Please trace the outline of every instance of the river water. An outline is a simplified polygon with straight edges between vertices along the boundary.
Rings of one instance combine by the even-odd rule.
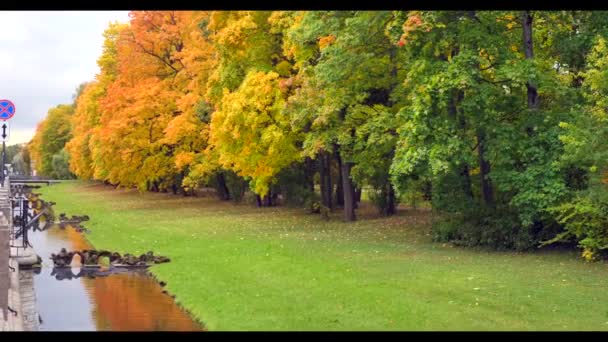
[[[84,276],[81,268],[68,268],[58,272],[53,267],[50,257],[51,253],[57,253],[63,248],[70,250],[93,249],[83,234],[70,227],[63,229],[56,226],[42,231],[28,232],[30,241],[36,252],[43,260],[43,266],[34,277],[34,285],[36,300],[36,305],[40,318],[38,329],[44,331],[199,331],[205,329],[174,303],[173,298],[162,292],[162,287],[144,271],[125,271],[121,273],[102,276]]]

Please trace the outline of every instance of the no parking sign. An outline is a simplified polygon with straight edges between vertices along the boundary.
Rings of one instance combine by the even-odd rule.
[[[15,105],[9,100],[0,100],[0,120],[4,120],[5,121],[13,117],[15,113]]]

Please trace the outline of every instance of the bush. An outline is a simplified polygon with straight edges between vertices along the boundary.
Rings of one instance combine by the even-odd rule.
[[[371,188],[367,189],[368,198],[372,203],[378,209],[381,214],[386,214],[388,210],[389,204],[388,197],[388,193],[386,186],[381,188]],[[393,198],[395,209],[399,203],[399,197],[395,193]]]
[[[550,227],[540,222],[530,227],[522,226],[519,222],[516,214],[502,210],[495,210],[478,207],[477,210],[471,210],[464,213],[448,213],[442,214],[441,218],[432,224],[432,233],[434,241],[446,242],[450,241],[457,245],[466,246],[486,246],[498,250],[515,250],[520,251],[529,250],[538,247],[542,237],[546,235],[546,228]]]
[[[580,247],[583,248],[583,257],[588,260],[593,260],[599,258],[605,258],[608,253],[608,202],[603,198],[599,198],[596,196],[581,196],[552,209],[559,223],[565,225],[566,233],[559,235],[548,243],[560,241],[569,237],[575,237]]]
[[[246,190],[241,200],[245,203],[249,205],[257,205],[257,195],[253,192],[249,190],[247,192]]]
[[[321,207],[322,207],[320,195],[316,193],[312,193],[312,196],[311,196],[305,200],[304,207],[311,213],[320,213],[321,211]]]
[[[303,163],[297,163],[283,170],[277,175],[277,182],[272,187],[273,193],[280,193],[286,205],[296,207],[309,206],[311,202],[315,199],[315,194],[306,181],[307,178],[306,167]]]
[[[231,200],[236,202],[240,202],[243,198],[248,188],[248,183],[243,178],[239,176],[235,173],[231,171],[225,171],[224,176],[226,185],[229,191]]]
[[[420,206],[429,206],[431,199],[431,190],[429,184],[431,183],[420,180],[416,180],[410,182],[408,187],[400,193],[399,198],[401,202],[406,204],[410,206],[415,209]]]
[[[470,208],[474,208],[478,206],[464,191],[464,188],[462,176],[455,172],[452,172],[439,176],[433,178],[430,185],[426,182],[421,182],[420,185],[425,190],[431,192],[430,200],[433,208],[437,209],[443,212],[457,213],[470,211]],[[417,182],[412,183],[416,184]]]

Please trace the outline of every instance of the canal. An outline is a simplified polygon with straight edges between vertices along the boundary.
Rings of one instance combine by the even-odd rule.
[[[83,234],[70,227],[63,229],[56,226],[40,231],[29,231],[29,239],[36,252],[43,260],[43,267],[35,271],[22,271],[35,273],[33,278],[36,306],[39,316],[38,330],[45,331],[200,331],[205,329],[195,321],[175,303],[172,297],[162,292],[163,288],[145,271],[132,270],[109,274],[97,271],[86,271],[76,267],[60,269],[54,269],[50,257],[51,253],[57,253],[63,248],[70,250],[93,249]],[[46,224],[41,221],[41,228]]]

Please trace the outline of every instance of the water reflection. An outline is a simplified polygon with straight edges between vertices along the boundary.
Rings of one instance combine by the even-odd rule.
[[[139,330],[143,331],[158,330],[183,331],[200,329],[175,305],[171,297],[162,293],[159,285],[154,282],[143,272],[133,272],[92,279],[84,279],[85,285],[89,290],[93,292],[99,314],[96,315],[97,323],[110,330],[126,331]],[[159,319],[159,314],[172,319]]]
[[[69,250],[80,250],[93,248],[82,235],[70,227],[63,229],[45,227],[45,223],[41,222],[42,231],[30,232],[30,240],[38,254],[43,260],[43,268],[37,270],[34,284],[37,300],[37,309],[44,320],[39,326],[39,330],[61,330],[76,331],[99,330],[124,331],[198,331],[204,329],[177,306],[171,297],[162,292],[162,287],[143,270],[73,268],[54,268],[49,256],[62,248]]]

